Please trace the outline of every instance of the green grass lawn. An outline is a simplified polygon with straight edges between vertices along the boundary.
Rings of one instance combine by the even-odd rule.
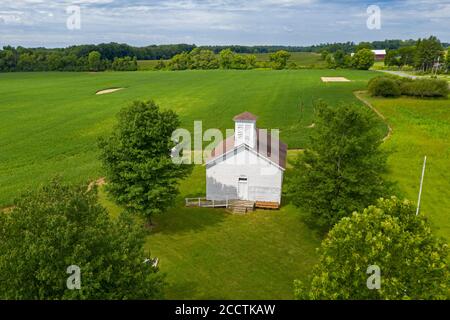
[[[424,156],[428,156],[428,162],[424,185],[422,201],[422,213],[429,217],[437,234],[450,240],[450,100],[401,98],[395,99],[378,99],[366,97],[372,104],[376,108],[386,116],[387,120],[393,128],[393,134],[390,140],[385,143],[385,147],[392,153],[389,159],[390,172],[389,177],[394,181],[398,181],[398,187],[403,196],[413,201],[417,200]]]
[[[99,162],[96,142],[99,136],[109,133],[114,123],[117,112],[135,99],[154,99],[161,107],[174,109],[180,116],[183,127],[192,130],[194,120],[203,120],[203,129],[212,128],[226,129],[235,127],[232,121],[233,116],[244,111],[251,111],[259,116],[258,125],[262,128],[277,128],[281,130],[281,138],[292,148],[303,148],[306,144],[310,124],[313,120],[313,102],[320,98],[334,105],[341,102],[362,104],[351,94],[355,90],[364,89],[368,80],[377,74],[372,72],[341,70],[229,71],[210,71],[162,72],[49,73],[22,73],[0,74],[0,207],[9,205],[15,197],[29,187],[35,187],[40,183],[47,181],[56,174],[61,174],[70,181],[94,180],[103,175]],[[344,76],[355,81],[348,83],[321,83],[320,76]],[[122,87],[126,89],[110,94],[94,95],[99,89]]]
[[[168,287],[165,294],[168,299],[293,299],[293,279],[306,279],[317,259],[316,249],[320,244],[320,238],[302,222],[300,211],[291,205],[285,206],[279,211],[259,211],[246,215],[232,215],[222,209],[184,208],[184,197],[204,195],[205,185],[205,166],[196,166],[192,175],[181,184],[177,205],[166,213],[153,219],[156,226],[147,238],[146,247],[152,254],[160,259],[160,271],[167,273]],[[115,216],[121,211],[101,193],[101,202]]]

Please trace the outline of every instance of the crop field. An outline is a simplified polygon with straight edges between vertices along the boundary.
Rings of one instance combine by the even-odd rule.
[[[282,139],[293,149],[305,147],[309,130],[313,120],[313,103],[319,98],[333,105],[341,102],[362,104],[354,97],[353,91],[364,89],[368,80],[377,74],[373,72],[322,70],[250,71],[215,71],[160,72],[46,73],[22,73],[0,74],[0,208],[10,205],[15,197],[29,187],[34,187],[59,173],[70,181],[94,180],[103,175],[98,158],[97,137],[109,133],[115,121],[115,114],[135,99],[154,99],[161,107],[175,110],[180,116],[183,127],[192,130],[194,120],[203,120],[203,129],[212,128],[226,129],[233,128],[233,116],[246,110],[259,115],[258,125],[262,128],[278,128]],[[346,83],[321,83],[321,76],[344,76],[353,81]],[[111,88],[125,88],[111,94],[95,95],[97,91]]]

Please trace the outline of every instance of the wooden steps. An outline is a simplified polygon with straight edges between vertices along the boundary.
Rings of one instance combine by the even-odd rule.
[[[262,209],[266,209],[277,210],[280,208],[280,204],[276,202],[272,202],[256,201],[255,206],[257,208]]]
[[[255,202],[251,201],[237,200],[230,203],[229,210],[230,211],[234,214],[245,214],[248,212],[253,212],[255,208]]]

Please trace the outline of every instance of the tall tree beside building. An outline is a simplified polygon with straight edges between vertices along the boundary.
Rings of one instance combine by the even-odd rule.
[[[386,170],[386,160],[387,156],[380,148],[382,140],[377,121],[372,114],[362,108],[350,105],[341,105],[337,107],[332,107],[320,102],[316,108],[316,114],[315,127],[310,139],[310,148],[300,155],[295,163],[289,183],[289,189],[288,194],[295,205],[304,209],[308,215],[308,221],[325,231],[333,227],[339,220],[355,211],[359,211],[372,204],[379,198],[389,194],[389,184],[384,180],[383,175]]]
[[[100,140],[101,158],[107,174],[107,190],[113,197],[117,203],[133,213],[140,214],[150,222],[152,216],[163,212],[173,205],[178,193],[178,185],[179,181],[189,175],[192,169],[191,165],[177,164],[172,161],[171,154],[174,144],[171,138],[174,131],[178,128],[180,124],[177,114],[170,110],[163,111],[152,101],[135,101],[128,107],[122,109],[118,115],[118,121],[109,137]]]

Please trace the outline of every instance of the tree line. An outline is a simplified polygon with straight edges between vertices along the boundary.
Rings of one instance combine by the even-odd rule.
[[[182,53],[189,53],[195,49],[212,51],[215,55],[225,50],[229,50],[237,54],[252,54],[284,52],[311,52],[333,54],[337,53],[346,55],[357,51],[359,44],[352,42],[344,43],[329,43],[307,46],[242,46],[238,45],[220,46],[197,46],[193,44],[152,45],[141,47],[136,47],[125,44],[113,43],[106,43],[95,45],[78,45],[65,48],[30,48],[5,46],[0,52],[0,72],[25,71],[84,71],[89,70],[87,60],[90,52],[99,52],[103,63],[102,69],[113,69],[112,64],[116,58],[121,59],[126,58],[140,60],[169,60]],[[401,57],[407,51],[406,47],[418,46],[419,40],[386,40],[362,43],[373,49],[402,50]],[[122,65],[118,69],[123,69],[123,60],[115,65]],[[244,64],[240,56],[236,58],[241,60],[237,64]],[[442,43],[442,47],[449,47],[448,43]],[[398,57],[398,53],[393,55]]]
[[[124,71],[136,71],[138,68],[136,56],[113,57],[111,60],[104,56],[99,51],[81,52],[78,53],[57,49],[50,51],[46,49],[28,49],[20,47],[16,48],[10,47],[4,47],[0,52],[0,72],[20,72],[43,71],[103,71],[107,70]]]
[[[389,42],[387,42],[387,53],[384,61],[386,66],[391,67],[397,67],[414,69],[426,72],[434,71],[447,72],[450,68],[450,56],[446,51],[446,44],[441,43],[439,39],[433,35],[428,38],[415,40],[401,41],[403,42],[393,42],[401,46],[389,46]],[[361,42],[350,51],[345,47],[333,47],[321,50],[322,59],[326,61],[328,68],[350,68],[366,70],[373,66],[375,57],[371,51],[380,48],[380,45],[376,46],[372,43],[368,42]]]
[[[391,67],[404,67],[408,66],[424,72],[429,72],[435,70],[437,73],[438,71],[447,72],[450,68],[450,56],[446,51],[446,44],[442,44],[438,38],[434,36],[430,36],[430,38],[420,39],[414,44],[416,45],[402,47],[398,49],[388,51],[385,60],[385,65]]]
[[[289,52],[312,52],[319,53],[325,50],[332,53],[342,49],[346,53],[356,52],[355,51],[359,44],[353,42],[337,42],[335,43],[324,43],[316,45],[304,46],[242,46],[238,45],[226,46],[202,46],[199,48],[210,50],[217,54],[221,51],[226,49],[230,49],[234,52],[239,53],[257,54],[258,53],[271,53],[283,50]],[[406,40],[402,40],[396,39],[390,40],[366,42],[374,49],[379,49],[394,50],[402,47],[415,45],[417,41],[412,39]],[[447,43],[442,44],[447,47],[450,46],[450,44]]]
[[[225,49],[216,54],[212,50],[206,49],[196,48],[189,52],[185,52],[175,55],[173,58],[166,62],[161,60],[155,67],[156,70],[169,70],[173,71],[184,70],[197,70],[220,69],[226,69],[245,70],[257,68],[270,68],[278,70],[285,69],[287,66],[288,61],[291,56],[289,52],[282,50],[269,54],[269,61],[257,61],[256,55],[250,54],[240,54],[235,52],[230,49]]]

